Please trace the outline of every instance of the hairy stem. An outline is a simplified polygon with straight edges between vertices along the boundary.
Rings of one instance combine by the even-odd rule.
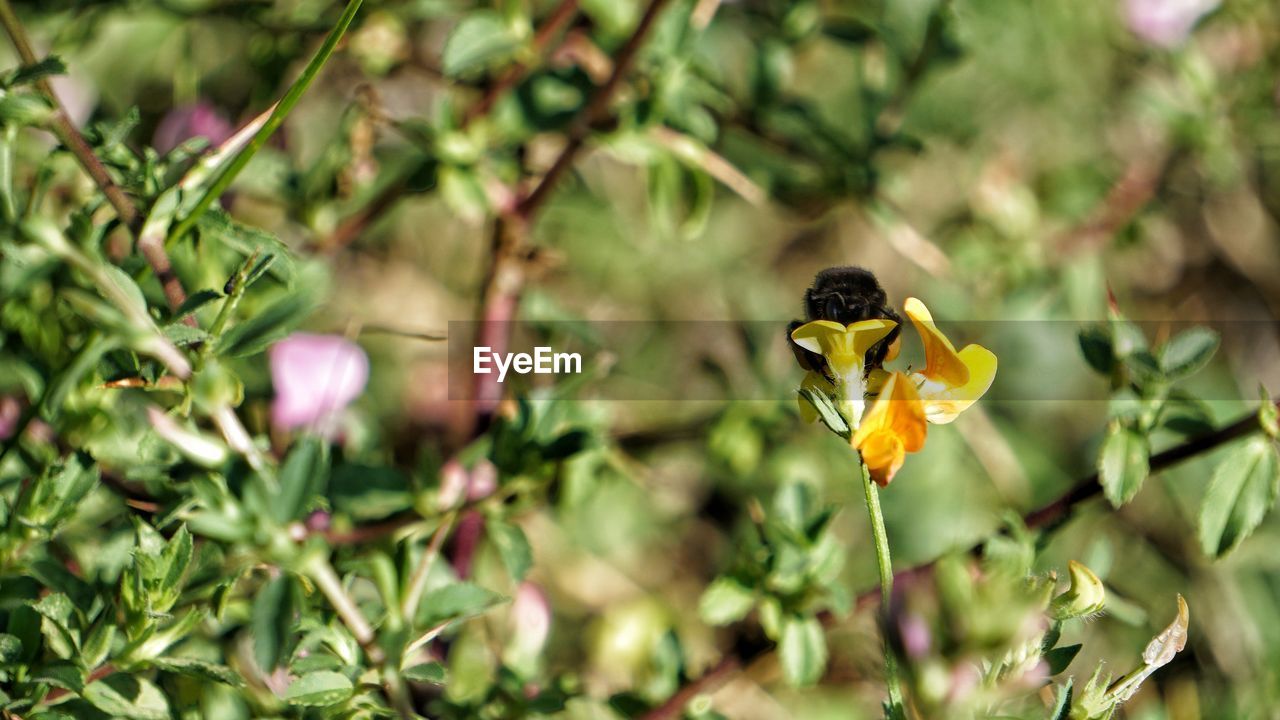
[[[307,573],[322,593],[373,663],[382,664],[386,658],[382,650],[375,642],[375,634],[370,624],[346,590],[328,558],[317,554],[306,566]]]
[[[891,601],[894,578],[888,540],[878,495],[878,488],[872,479],[865,463],[859,457],[859,465],[876,553],[880,581],[881,601],[881,612],[887,615]],[[886,682],[888,694],[888,717],[893,718],[904,718],[903,701],[896,659],[886,637],[884,644],[884,659]]]

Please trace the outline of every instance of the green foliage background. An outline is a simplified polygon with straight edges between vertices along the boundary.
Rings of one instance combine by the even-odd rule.
[[[192,0],[13,3],[39,54],[63,60],[53,87],[141,217],[156,220],[189,303],[176,313],[119,214],[50,132],[52,110],[28,75],[6,75],[0,103],[0,396],[31,424],[0,459],[0,703],[9,717],[369,717],[414,711],[437,718],[643,717],[736,652],[755,660],[668,717],[838,718],[878,716],[883,689],[875,611],[854,601],[877,581],[856,464],[841,441],[799,421],[793,393],[802,374],[779,341],[815,271],[839,263],[873,268],[894,301],[921,296],[961,342],[997,343],[976,333],[1012,320],[995,388],[952,426],[936,428],[881,497],[897,568],[917,567],[995,537],[1022,576],[1087,564],[1108,587],[1103,614],[1063,625],[1061,645],[1084,645],[1054,681],[1082,687],[1096,666],[1127,673],[1185,596],[1192,616],[1187,649],[1147,681],[1122,712],[1129,718],[1271,717],[1280,698],[1280,604],[1275,443],[1249,421],[1250,438],[1204,446],[1147,477],[1148,458],[1257,412],[1258,386],[1280,388],[1276,310],[1280,305],[1280,9],[1267,0],[1226,0],[1175,48],[1147,45],[1125,26],[1123,5],[1109,0],[832,2],[674,0],[661,6],[629,69],[592,110],[647,7],[627,0],[584,0],[545,39],[557,2],[366,1],[309,88],[296,83],[345,8],[317,0]],[[471,433],[468,404],[450,398],[445,344],[424,338],[493,306],[493,275],[518,277],[519,320],[589,348],[587,378],[518,392],[483,432]],[[336,443],[271,428],[267,346],[297,328],[356,337],[372,359],[371,380]],[[151,147],[155,129],[171,109],[200,101],[243,126],[293,89],[306,91],[228,188],[207,174],[166,196],[206,150],[196,143],[162,155]],[[609,346],[591,346],[589,320],[738,322],[739,337],[694,345],[659,335],[643,347],[644,382],[688,392],[696,401],[610,401]],[[544,590],[553,620],[546,645],[523,651],[509,601],[525,578]],[[1001,588],[961,604],[935,637],[988,617],[1020,619],[1038,601]],[[1099,468],[1107,499],[1081,499],[1067,521],[1025,533],[1017,516],[1052,502]],[[496,494],[458,508],[441,501],[441,480],[460,465],[496,476]],[[1001,625],[987,645],[965,635],[939,661],[947,671],[1009,651],[1020,635]],[[150,407],[217,448],[204,458],[159,435]],[[567,144],[585,145],[529,213],[522,204]],[[1055,694],[1029,686],[1005,715],[1051,717]],[[253,436],[251,450],[226,442],[228,412]],[[946,563],[936,585],[910,586],[947,606]],[[175,362],[195,366],[190,382],[175,382]],[[373,627],[354,627],[342,597]]]

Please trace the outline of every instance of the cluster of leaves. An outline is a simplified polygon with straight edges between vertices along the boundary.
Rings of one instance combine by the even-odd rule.
[[[1055,573],[1033,573],[1034,537],[1015,525],[1007,536],[999,536],[988,542],[981,562],[960,555],[942,558],[928,577],[911,579],[886,616],[885,632],[906,673],[909,703],[923,716],[986,717],[1046,717],[1056,720],[1095,720],[1110,717],[1156,669],[1168,663],[1185,645],[1188,619],[1186,603],[1178,596],[1179,614],[1173,623],[1149,643],[1141,665],[1113,686],[1100,663],[1082,692],[1074,691],[1075,679],[1065,673],[1082,648],[1081,644],[1060,645],[1064,631],[1105,611],[1104,584],[1086,567],[1070,562],[1068,587],[1058,592]],[[1047,709],[1037,694],[1048,683],[1055,684],[1054,701]]]
[[[464,508],[434,506],[431,485],[383,462],[348,457],[322,437],[302,435],[277,462],[262,425],[241,425],[245,399],[263,396],[254,370],[269,345],[299,325],[315,306],[312,288],[324,276],[267,233],[238,223],[220,210],[197,212],[196,200],[235,157],[235,145],[197,158],[204,141],[192,141],[163,156],[125,143],[139,120],[135,112],[117,124],[100,124],[88,135],[94,151],[129,193],[151,209],[139,230],[141,238],[162,244],[173,224],[190,220],[191,235],[170,247],[177,272],[191,292],[182,306],[167,311],[163,289],[142,256],[113,249],[129,230],[117,221],[99,221],[100,196],[61,219],[43,212],[41,187],[21,193],[5,175],[0,278],[0,393],[20,397],[22,415],[5,437],[0,457],[0,629],[3,712],[36,718],[111,716],[152,720],[199,707],[213,716],[230,717],[316,710],[326,716],[383,716],[412,692],[437,693],[447,669],[424,652],[430,641],[505,599],[500,593],[460,579],[420,542]],[[588,440],[583,434],[532,420],[527,403],[513,419],[503,420],[474,455],[490,454],[501,479],[546,478],[537,468],[580,452]],[[507,671],[476,700],[439,700],[439,716],[471,717],[479,706],[506,718],[521,714],[492,708],[515,703],[533,715],[561,708],[565,694],[554,685],[534,699],[527,692],[528,673]],[[533,564],[529,544],[504,501],[528,485],[517,485],[465,506],[489,520],[488,539],[500,554],[514,586]],[[5,138],[48,121],[48,112],[16,112],[48,105],[21,85],[61,67],[52,62],[5,77]],[[329,533],[357,521],[394,517],[408,531],[338,559],[346,578],[335,572]],[[40,161],[35,176],[53,176],[65,155],[53,152]],[[449,660],[461,666],[468,654],[452,653]]]
[[[1209,435],[1214,429],[1212,412],[1207,403],[1177,385],[1207,365],[1219,346],[1218,335],[1206,327],[1193,327],[1180,331],[1157,348],[1151,348],[1140,328],[1112,308],[1110,322],[1082,330],[1079,337],[1084,356],[1092,368],[1110,379],[1112,391],[1111,420],[1098,459],[1099,478],[1108,500],[1117,508],[1134,499],[1150,472],[1151,435],[1159,429],[1191,438]],[[1234,549],[1257,528],[1280,494],[1280,460],[1277,455],[1276,406],[1264,389],[1257,423],[1245,439],[1237,443],[1220,459],[1201,505],[1197,535],[1204,553],[1219,558]]]
[[[777,643],[785,676],[790,683],[801,686],[815,683],[825,672],[828,652],[820,614],[827,613],[847,613],[853,600],[840,575],[846,551],[830,527],[837,508],[822,505],[809,485],[793,482],[778,489],[768,514],[758,510],[756,519],[740,528],[735,564],[729,572],[713,580],[702,596],[698,611],[704,621],[713,625],[725,625],[745,619],[753,610],[767,637]]]

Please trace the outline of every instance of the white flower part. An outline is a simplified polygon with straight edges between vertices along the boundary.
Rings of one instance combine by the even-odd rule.
[[[1184,42],[1197,22],[1204,16],[1218,7],[1221,0],[1125,0],[1125,17],[1130,30],[1149,43],[1167,48],[1174,47]]]
[[[845,414],[851,433],[858,428],[866,408],[866,395],[867,391],[863,363],[858,363],[856,367],[839,381],[840,407]]]

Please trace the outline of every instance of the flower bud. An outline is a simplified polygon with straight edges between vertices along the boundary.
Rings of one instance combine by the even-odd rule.
[[[1073,560],[1069,562],[1070,587],[1063,593],[1054,598],[1050,607],[1050,615],[1056,620],[1064,620],[1096,614],[1103,610],[1105,603],[1105,588],[1095,574],[1085,566]]]
[[[158,435],[171,444],[190,460],[202,466],[212,468],[222,465],[227,458],[228,450],[222,442],[210,436],[184,427],[157,407],[147,407],[148,419]]]
[[[506,649],[505,658],[509,665],[527,675],[531,675],[536,671],[539,659],[548,637],[552,619],[550,607],[545,594],[537,585],[530,582],[524,582],[518,588],[512,604],[510,617],[511,635]]]

